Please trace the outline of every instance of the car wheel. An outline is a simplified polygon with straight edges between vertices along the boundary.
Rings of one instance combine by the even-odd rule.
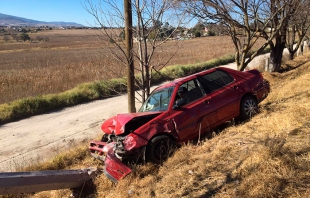
[[[257,102],[254,97],[248,96],[244,98],[243,98],[241,102],[240,109],[240,117],[242,121],[247,120],[254,116],[254,115],[258,113],[258,107]]]
[[[174,140],[173,140],[167,136],[163,135],[164,136],[158,136],[152,139],[149,143],[146,150],[146,157],[147,161],[155,163],[161,163],[163,162],[174,152],[175,148],[175,144]]]

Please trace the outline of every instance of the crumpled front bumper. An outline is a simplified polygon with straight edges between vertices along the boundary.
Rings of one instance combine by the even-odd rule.
[[[127,175],[131,173],[131,169],[127,166],[119,159],[115,156],[113,148],[114,148],[115,142],[110,143],[94,140],[90,142],[90,144],[89,149],[91,154],[94,158],[98,159],[104,162],[105,166],[104,170],[104,174],[111,180],[115,182],[119,181]]]

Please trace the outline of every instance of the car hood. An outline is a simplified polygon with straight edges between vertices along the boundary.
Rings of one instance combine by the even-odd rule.
[[[101,129],[104,133],[109,134],[121,135],[122,134],[127,134],[135,130],[146,123],[153,119],[162,113],[163,112],[140,112],[138,113],[134,113],[118,114],[104,121],[101,127]]]

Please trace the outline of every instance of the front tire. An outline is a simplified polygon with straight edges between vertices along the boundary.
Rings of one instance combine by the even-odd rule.
[[[251,96],[246,96],[246,97],[242,99],[240,106],[240,117],[242,121],[243,121],[247,120],[251,118],[258,113],[258,106],[257,102],[255,98]]]
[[[149,143],[146,150],[146,159],[147,161],[159,164],[165,161],[170,156],[171,156],[175,149],[175,142],[170,137],[163,135],[162,136],[158,136],[152,139]]]

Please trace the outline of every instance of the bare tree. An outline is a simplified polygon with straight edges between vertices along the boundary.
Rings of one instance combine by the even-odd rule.
[[[141,98],[135,98],[143,103],[150,93],[150,87],[152,79],[152,74],[157,72],[169,62],[172,57],[166,57],[165,61],[160,63],[153,60],[156,49],[161,45],[168,41],[182,21],[183,15],[174,12],[175,10],[172,2],[163,0],[132,0],[133,24],[134,48],[132,53],[134,57],[134,61],[140,65],[134,69],[139,75],[135,79],[135,85],[142,91]],[[115,0],[99,0],[97,5],[95,5],[89,0],[85,0],[84,7],[94,18],[100,32],[99,38],[104,49],[109,50],[109,52],[116,61],[125,66],[127,58],[125,51],[125,46],[123,38],[124,34],[123,28],[124,26],[124,17],[121,3]],[[106,66],[106,70],[120,77],[124,77],[116,71]],[[177,51],[178,47],[175,47],[173,50]]]
[[[271,63],[275,72],[279,69],[281,64],[283,51],[285,47],[286,33],[290,19],[297,11],[298,6],[300,6],[301,2],[300,0],[200,0],[196,1],[183,1],[185,7],[194,17],[198,17],[206,20],[211,23],[222,24],[227,28],[235,47],[236,51],[235,59],[237,64],[238,70],[244,70],[254,57],[258,55],[269,45],[271,51],[270,53]],[[266,42],[254,52],[253,47],[259,38],[264,38]]]
[[[3,35],[3,39],[6,43],[7,42],[11,39],[6,35],[4,37]]]
[[[20,37],[16,34],[11,34],[12,37],[15,41],[19,42],[20,41]]]
[[[310,2],[307,0],[301,0],[301,4],[298,8],[298,12],[291,18],[287,32],[286,45],[290,55],[290,57],[291,61],[294,57],[294,56],[298,49],[300,49],[302,55],[304,47],[304,41],[310,39],[306,35],[310,26],[310,8],[309,10]]]
[[[280,70],[283,54],[283,52],[286,46],[286,41],[287,33],[291,19],[297,12],[298,14],[298,10],[301,5],[301,1],[299,0],[271,0],[269,6],[269,8],[264,12],[269,12],[274,16],[271,20],[271,30],[275,33],[275,37],[273,39],[276,41],[270,40],[269,39],[270,53],[270,61],[272,68],[269,70],[274,71],[278,71]],[[264,36],[265,39],[267,39],[267,36]],[[277,8],[281,7],[281,9],[280,10]]]
[[[36,38],[39,42],[44,41],[44,38],[41,36],[36,36]]]

